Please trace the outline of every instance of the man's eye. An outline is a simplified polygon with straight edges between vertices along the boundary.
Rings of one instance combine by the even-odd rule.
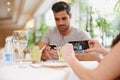
[[[56,18],[55,18],[56,21],[60,20]]]
[[[68,18],[65,17],[63,18],[62,19],[62,20],[66,20]]]

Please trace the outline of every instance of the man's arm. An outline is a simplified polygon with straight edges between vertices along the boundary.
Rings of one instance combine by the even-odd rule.
[[[42,49],[42,47],[49,45],[45,42],[40,42],[39,44],[39,48]]]
[[[49,59],[48,58],[45,53],[46,49],[46,47],[45,47],[42,52],[41,60],[45,61],[45,60]],[[40,50],[41,49],[45,46],[48,46],[48,44],[44,42],[40,42],[39,45]]]

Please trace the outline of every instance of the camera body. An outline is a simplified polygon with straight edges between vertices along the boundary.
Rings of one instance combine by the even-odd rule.
[[[56,46],[57,45],[49,45],[51,49],[54,49]]]
[[[73,46],[73,50],[74,48],[75,53],[84,53],[84,50],[88,49],[89,47],[88,41],[84,40],[82,41],[70,41],[69,44],[70,42]]]

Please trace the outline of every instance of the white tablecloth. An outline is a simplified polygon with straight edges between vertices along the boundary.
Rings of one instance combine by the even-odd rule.
[[[12,65],[7,64],[2,61],[0,61],[0,80],[79,80],[78,78],[69,66],[67,67],[61,68],[57,68],[43,67],[43,66],[36,68],[31,67],[30,64],[32,63],[27,63],[25,64],[26,68],[22,68],[18,67],[19,66],[15,63],[16,64],[10,64]],[[89,68],[92,69],[97,68],[95,67],[99,64],[98,63],[97,61],[80,61],[80,64],[84,65],[84,66]]]

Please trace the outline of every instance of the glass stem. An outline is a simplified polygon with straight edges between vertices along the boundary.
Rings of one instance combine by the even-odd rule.
[[[22,63],[23,55],[23,53],[20,49],[19,54],[20,63]]]

